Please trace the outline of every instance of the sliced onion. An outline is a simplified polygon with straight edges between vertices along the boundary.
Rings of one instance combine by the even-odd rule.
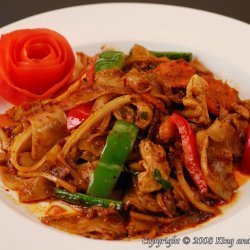
[[[11,145],[10,158],[11,162],[18,171],[27,172],[33,171],[39,169],[45,163],[47,158],[47,154],[44,155],[38,162],[31,166],[21,166],[18,162],[18,155],[26,148],[27,148],[30,143],[32,134],[32,129],[33,128],[29,127],[21,133],[16,136],[14,140],[12,147]]]
[[[227,135],[227,127],[226,123],[224,123],[216,119],[212,125],[207,129],[207,133],[209,137],[213,140],[217,142],[221,142],[224,141]]]
[[[217,208],[211,207],[200,201],[195,193],[193,192],[188,184],[185,179],[180,161],[176,161],[175,164],[177,172],[177,177],[181,187],[183,190],[188,199],[193,205],[193,206],[202,211],[211,214],[218,214],[219,212],[219,210]]]
[[[201,168],[203,172],[208,185],[211,190],[217,195],[221,198],[228,201],[231,199],[231,195],[228,192],[222,180],[219,180],[213,176],[211,174],[208,164],[207,153],[207,149],[209,145],[209,138],[206,132],[204,131],[199,131],[196,136],[197,136],[197,143],[199,146],[200,150],[200,154]]]
[[[79,128],[75,130],[71,136],[69,136],[64,146],[61,151],[62,157],[66,157],[72,146],[74,146],[84,135],[85,134],[98,122],[102,120],[108,114],[122,106],[132,102],[131,97],[128,95],[124,95],[112,100],[99,109],[95,112],[89,116],[89,118],[84,121],[79,127]]]

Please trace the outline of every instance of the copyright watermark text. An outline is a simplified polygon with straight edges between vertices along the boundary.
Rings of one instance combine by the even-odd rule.
[[[183,246],[188,245],[214,245],[221,246],[223,245],[229,247],[227,248],[232,248],[237,245],[237,246],[242,245],[248,245],[250,248],[250,237],[246,238],[233,238],[220,236],[216,237],[190,237],[186,236],[182,237],[172,236],[173,237],[169,237],[152,239],[143,238],[141,243],[149,248],[159,248],[160,246],[164,246],[167,248],[169,248],[173,246],[180,245],[182,244]]]

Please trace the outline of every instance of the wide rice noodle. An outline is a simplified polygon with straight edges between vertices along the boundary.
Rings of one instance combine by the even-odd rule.
[[[10,154],[10,158],[11,162],[18,171],[27,172],[34,171],[38,169],[43,166],[43,165],[46,161],[47,157],[47,154],[44,155],[38,162],[31,166],[21,166],[18,162],[18,156],[25,147],[27,147],[27,145],[31,139],[32,133],[32,128],[30,127],[26,129],[21,133],[15,137],[14,142],[11,148]]]
[[[188,199],[193,205],[193,206],[202,211],[211,214],[216,214],[220,211],[216,208],[212,207],[210,207],[204,203],[203,203],[198,199],[197,195],[193,192],[188,184],[185,179],[180,161],[175,160],[175,165],[177,172],[177,177],[181,187],[183,190]]]
[[[123,96],[117,97],[117,98],[109,102],[92,114],[91,113],[90,117],[83,122],[78,129],[76,129],[73,133],[67,140],[61,152],[62,157],[66,157],[72,146],[73,146],[80,140],[82,136],[88,132],[92,127],[104,117],[111,112],[117,109],[122,106],[132,102],[131,98],[128,94]]]

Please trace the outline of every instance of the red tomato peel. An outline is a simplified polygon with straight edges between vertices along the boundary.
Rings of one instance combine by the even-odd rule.
[[[1,36],[0,43],[0,95],[8,101],[14,104],[19,104],[25,101],[40,99],[51,96],[71,80],[75,63],[75,58],[71,47],[65,38],[57,32],[47,29],[26,29],[22,30],[18,30]]]

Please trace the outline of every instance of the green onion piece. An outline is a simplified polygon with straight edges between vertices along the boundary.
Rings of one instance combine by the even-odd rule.
[[[190,62],[192,59],[192,53],[188,52],[162,52],[154,51],[150,51],[150,53],[151,53],[157,57],[166,57],[172,60],[179,59],[181,58],[188,62]]]
[[[160,171],[158,169],[154,169],[153,173],[152,174],[155,180],[162,185],[163,189],[168,190],[172,187],[171,186],[170,182],[163,179],[162,178]]]
[[[123,204],[123,202],[114,200],[99,198],[90,196],[85,194],[79,193],[71,193],[66,191],[66,190],[58,188],[55,188],[54,193],[54,195],[58,198],[71,204],[77,205],[90,207],[93,206],[100,206],[108,208],[112,208],[113,207],[117,210],[122,210]]]

